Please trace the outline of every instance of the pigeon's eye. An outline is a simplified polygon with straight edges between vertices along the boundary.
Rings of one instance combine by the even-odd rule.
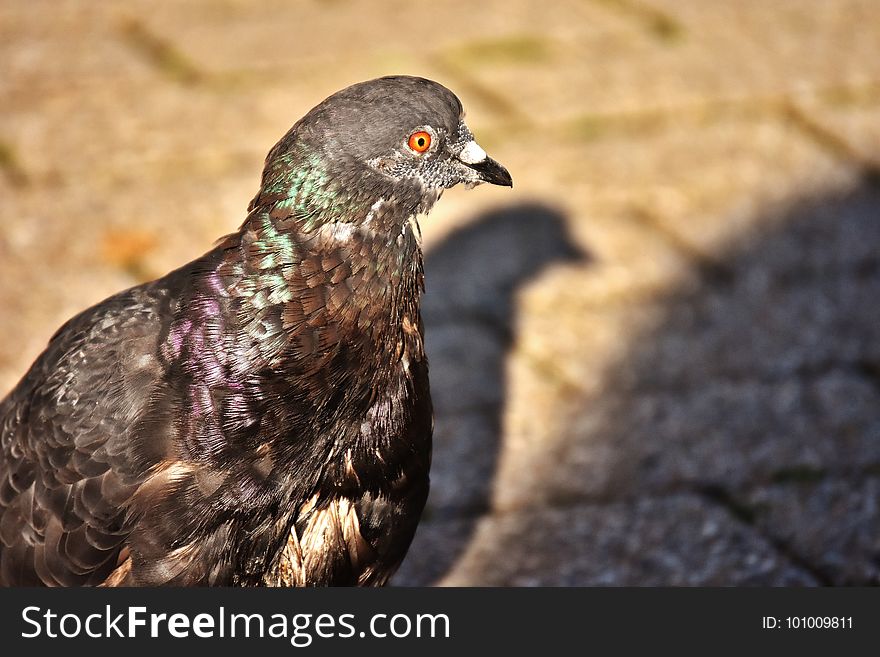
[[[408,145],[410,149],[417,153],[422,153],[428,150],[431,144],[431,136],[428,132],[422,131],[417,131],[410,135],[408,141]]]

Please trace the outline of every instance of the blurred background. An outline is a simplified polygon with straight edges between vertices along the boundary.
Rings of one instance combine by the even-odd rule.
[[[1,0],[0,23],[0,395],[13,386],[64,319],[118,290],[158,276],[209,249],[216,238],[237,228],[258,185],[264,155],[296,119],[325,96],[356,81],[394,72],[428,76],[457,92],[480,143],[512,171],[515,189],[451,190],[423,224],[427,264],[426,327],[436,411],[434,486],[424,520],[396,585],[875,585],[880,579],[880,3],[873,0],[503,0],[482,2],[217,0],[96,2]]]

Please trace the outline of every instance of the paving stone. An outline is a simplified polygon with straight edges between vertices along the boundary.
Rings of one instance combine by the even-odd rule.
[[[660,499],[644,499],[633,503],[531,510],[479,518],[456,565],[438,581],[443,585],[521,586],[672,585],[684,586],[701,585],[815,585],[813,577],[792,564],[752,529],[731,519],[727,512],[693,496],[683,495]],[[412,585],[433,582],[446,550],[460,551],[462,523],[428,522],[421,526],[407,559],[393,582],[398,585]]]
[[[448,322],[427,326],[425,341],[430,366],[432,397],[436,415],[447,416],[474,409],[500,408],[504,400],[504,369],[506,350],[501,338],[492,330],[483,325],[473,322],[465,316],[456,322]]]
[[[540,167],[533,166],[534,154],[543,152],[553,135],[535,134],[500,141],[497,154],[515,174],[524,173],[514,193],[530,199],[553,198],[552,210],[563,216],[572,240],[590,259],[579,267],[567,267],[556,282],[537,287],[523,300],[525,314],[540,316],[552,297],[554,306],[564,293],[568,304],[581,309],[586,304],[605,305],[629,298],[643,300],[649,295],[667,295],[671,287],[680,293],[696,288],[703,266],[724,265],[731,255],[748,247],[749,236],[794,218],[790,207],[837,194],[858,184],[858,171],[836,159],[791,126],[771,119],[754,120],[719,118],[705,123],[682,118],[646,132],[622,130],[587,139],[570,139],[553,146],[553,157],[540,157]],[[700,131],[699,145],[694,145],[694,131]]]
[[[393,586],[425,586],[436,585],[456,563],[470,543],[475,526],[478,518],[446,518],[434,519],[430,505],[426,510],[408,554],[389,584]]]
[[[702,293],[672,301],[666,320],[654,328],[652,337],[641,340],[633,359],[642,364],[633,368],[642,381],[653,386],[679,385],[716,376],[776,378],[818,371],[836,366],[858,369],[877,361],[880,312],[874,300],[880,292],[880,229],[876,223],[877,191],[867,187],[822,201],[817,199],[789,210],[782,220],[771,218],[772,231],[760,231],[739,252],[730,253],[724,265],[733,282],[720,285],[709,284]]]
[[[880,236],[875,218],[877,194],[869,187],[797,203],[783,213],[753,220],[757,231],[749,238],[739,238],[709,270],[695,269],[709,280],[695,287],[691,281],[671,288],[667,294],[633,302],[596,304],[579,289],[581,269],[529,285],[520,299],[517,333],[522,350],[556,365],[569,381],[588,381],[603,373],[605,387],[680,387],[715,377],[774,379],[804,371],[819,371],[834,366],[857,367],[877,361],[877,328],[880,324],[875,298],[880,284],[877,255]],[[567,309],[560,318],[558,308]]]
[[[676,485],[736,485],[772,477],[775,471],[795,467],[843,469],[877,463],[880,432],[875,366],[880,320],[874,299],[878,293],[876,194],[869,188],[798,207],[782,220],[773,219],[741,252],[730,252],[728,282],[711,278],[694,292],[675,291],[669,298],[607,307],[578,304],[575,294],[557,281],[558,289],[537,282],[518,307],[515,345],[508,368],[505,434],[493,504],[510,509],[536,498],[550,504],[556,496],[602,497],[628,495],[643,487],[656,490]]]
[[[880,396],[871,382],[844,375],[830,375],[812,382],[785,381],[778,384],[706,382],[694,389],[616,398],[610,393],[580,402],[556,403],[546,407],[536,406],[534,413],[544,417],[544,427],[527,432],[507,433],[499,459],[493,501],[496,508],[509,509],[532,503],[552,504],[565,499],[614,499],[679,488],[734,487],[767,481],[791,469],[847,471],[880,463],[880,419],[875,412]]]
[[[774,212],[802,196],[818,195],[851,185],[856,178],[855,171],[832,156],[791,125],[768,118],[743,119],[718,117],[704,122],[684,119],[670,122],[662,130],[629,136],[621,133],[582,144],[580,156],[588,165],[577,168],[570,159],[567,164],[568,180],[596,202],[625,201],[647,227],[652,227],[681,248],[709,257],[723,258],[734,239],[760,227]],[[695,129],[701,134],[698,143],[693,142]],[[577,170],[580,180],[571,177]]]
[[[364,0],[346,2],[344,10],[330,3],[242,2],[217,3],[209,1],[165,3],[161,8],[142,0],[128,4],[131,9],[150,9],[136,13],[153,29],[175,43],[191,59],[215,70],[268,67],[281,68],[306,60],[310,62],[345,59],[352,64],[377,52],[406,54],[501,41],[507,48],[477,48],[475,55],[514,58],[521,62],[535,52],[508,38],[551,33],[572,37],[624,28],[626,22],[577,2],[564,1],[550,5],[533,0],[511,3],[494,0],[477,4],[457,0],[442,3],[396,0],[385,1],[379,10],[375,3]]]
[[[434,446],[431,475],[431,490],[426,509],[426,517],[438,519],[443,518],[456,518],[485,511],[492,505],[493,487],[498,483],[495,475],[498,464],[501,436],[498,409],[487,409],[481,412],[476,411],[456,414],[436,414],[433,441]]]
[[[877,361],[878,311],[871,299],[876,297],[878,285],[875,277],[865,283],[850,277],[835,276],[814,285],[749,299],[738,295],[740,303],[731,303],[731,299],[714,297],[705,301],[706,309],[697,311],[680,305],[682,312],[659,330],[656,338],[646,338],[642,347],[632,360],[640,365],[619,373],[618,379],[628,381],[624,385],[668,386],[691,385],[694,380],[707,379],[712,376],[751,377],[770,379],[814,373],[835,367],[861,369]],[[700,341],[693,340],[698,332],[703,336]],[[651,362],[655,367],[647,369]]]
[[[299,115],[289,114],[284,128],[269,126],[265,114],[242,96],[227,98],[203,91],[182,90],[159,83],[146,84],[126,80],[85,92],[74,88],[59,88],[37,95],[22,93],[10,99],[0,120],[0,136],[15,152],[34,182],[83,184],[105,189],[115,184],[144,178],[173,179],[192,173],[209,173],[216,177],[240,167],[249,167],[256,185],[264,155]]]
[[[599,433],[616,449],[622,478],[636,486],[653,487],[688,482],[730,485],[771,478],[778,472],[788,468],[845,469],[877,463],[880,458],[880,417],[871,409],[880,403],[880,396],[871,382],[844,375],[829,375],[816,381],[802,382],[795,380],[775,384],[706,382],[691,393],[679,391],[627,401],[619,407],[611,406],[613,416],[606,425],[599,424]],[[565,453],[560,460],[569,466],[578,463],[576,440],[569,443],[574,451]],[[588,419],[587,427],[596,426]]]
[[[834,138],[842,140],[844,147],[876,170],[880,170],[880,123],[877,118],[880,95],[876,88],[861,94],[855,92],[851,98],[842,98],[836,101],[820,98],[805,98],[799,104],[807,119],[813,122],[820,128],[827,131]]]
[[[619,490],[610,481],[650,480],[661,471],[661,479],[735,481],[739,477],[767,476],[774,468],[795,464],[841,466],[875,461],[878,432],[877,399],[871,366],[876,360],[876,305],[869,300],[876,295],[877,275],[847,277],[845,268],[836,277],[803,277],[801,286],[761,296],[752,289],[737,295],[743,306],[715,296],[704,302],[714,319],[675,302],[667,308],[668,321],[648,325],[627,354],[613,344],[613,330],[602,354],[610,351],[612,358],[580,356],[580,377],[569,375],[566,380],[592,380],[581,411],[571,410],[583,429],[573,431],[566,440],[577,451],[558,460],[578,464],[571,475],[559,478],[576,482],[575,488],[589,494]],[[653,444],[659,452],[646,462],[655,461],[656,473],[634,470],[638,458],[626,450]],[[613,391],[618,385],[627,390],[650,389],[659,396],[640,397],[632,392],[618,403]],[[569,366],[577,357],[574,347],[555,361]],[[671,446],[681,438],[689,446],[679,451]],[[605,378],[597,380],[596,367],[605,367]],[[546,416],[560,413],[558,404]],[[835,224],[847,232],[844,221]],[[619,467],[619,476],[608,475]]]
[[[606,20],[613,17],[626,21],[629,26],[593,32],[592,20],[580,20],[572,13],[572,20],[582,26],[580,35],[563,42],[550,66],[529,68],[515,61],[473,62],[468,71],[484,85],[505,94],[531,117],[548,122],[595,116],[628,114],[643,116],[659,111],[699,110],[715,103],[746,103],[752,99],[774,99],[786,94],[799,94],[813,89],[875,82],[880,72],[880,35],[874,15],[877,7],[866,0],[849,0],[833,3],[817,0],[766,3],[754,0],[743,3],[708,3],[697,0],[658,0],[639,4],[660,14],[673,29],[656,29],[656,22],[632,12],[619,12],[619,6],[632,6],[640,3],[596,2],[593,7],[604,10]]]
[[[872,19],[878,7],[870,0],[846,0],[830,3],[819,0],[784,0],[768,3],[757,0],[746,0],[735,3],[706,3],[699,0],[645,0],[645,5],[662,11],[681,23],[685,32],[682,42],[693,43],[690,72],[714,80],[717,86],[726,90],[747,89],[751,92],[782,90],[798,91],[811,86],[848,84],[855,85],[876,79],[878,72],[877,52],[880,47],[878,25]],[[655,64],[658,68],[672,63],[661,57]],[[683,78],[693,84],[698,81],[686,73]]]
[[[757,490],[747,500],[756,510],[757,525],[766,533],[787,546],[787,550],[814,565],[815,569],[830,583],[841,585],[877,585],[880,581],[880,480],[873,476],[862,479],[850,477],[822,479],[810,482],[811,472],[802,473],[794,472],[789,483]],[[799,473],[805,481],[797,482]]]
[[[4,2],[0,8],[0,59],[3,63],[3,74],[0,78],[0,98],[4,98],[4,111],[8,100],[8,95],[17,92],[34,96],[54,87],[88,86],[90,92],[107,85],[128,81],[146,82],[151,76],[150,68],[132,54],[116,36],[117,27],[108,8],[111,3],[84,3],[73,0],[38,0],[34,2]]]

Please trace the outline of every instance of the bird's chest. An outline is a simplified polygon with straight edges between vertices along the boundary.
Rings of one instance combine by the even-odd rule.
[[[431,446],[432,412],[418,310],[421,275],[419,265],[410,269],[380,266],[381,258],[365,263],[352,256],[350,243],[336,251],[328,246],[299,265],[308,288],[280,306],[253,313],[262,326],[276,327],[286,339],[271,344],[258,377],[261,406],[258,435],[275,457],[269,478],[267,497],[274,499],[270,516],[258,523],[277,553],[261,576],[262,582],[350,583],[374,576],[379,563],[390,573],[401,556],[394,551],[409,543],[426,499]],[[372,253],[364,247],[358,253]],[[259,554],[252,561],[263,561]]]
[[[375,400],[345,440],[335,442],[327,452],[314,488],[289,509],[288,522],[283,523],[284,533],[278,537],[280,550],[262,577],[263,584],[287,586],[294,585],[381,584],[394,572],[412,538],[427,497],[432,423],[424,358],[401,364],[392,383]]]
[[[327,453],[319,488],[323,493],[333,496],[341,495],[356,496],[366,491],[387,496],[394,494],[395,488],[404,485],[408,477],[417,474],[427,476],[433,423],[426,361],[419,345],[406,343],[397,346],[393,362],[385,376],[367,392],[363,410],[354,422],[349,423],[338,432],[344,439],[334,441]]]

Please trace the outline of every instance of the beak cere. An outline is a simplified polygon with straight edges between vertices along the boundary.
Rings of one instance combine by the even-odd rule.
[[[459,154],[458,159],[463,163],[478,173],[480,179],[485,182],[492,184],[512,187],[513,183],[512,178],[506,168],[487,156],[486,152],[473,140],[469,140]]]
[[[464,163],[470,165],[477,164],[483,161],[488,157],[486,152],[473,140],[469,140],[459,154],[459,159]]]

